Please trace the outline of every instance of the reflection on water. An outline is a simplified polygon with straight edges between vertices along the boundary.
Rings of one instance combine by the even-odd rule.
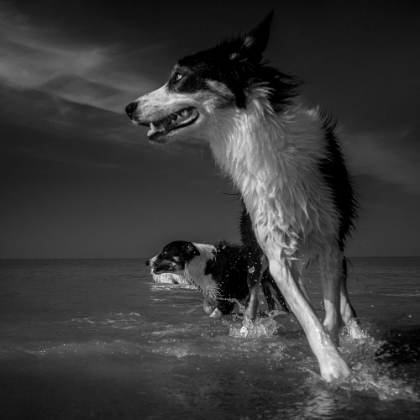
[[[241,316],[235,315],[213,320],[203,312],[201,293],[178,285],[154,284],[141,260],[77,261],[14,262],[0,265],[2,284],[0,312],[0,392],[1,419],[91,418],[112,419],[208,419],[346,419],[350,418],[401,419],[418,418],[420,411],[420,330],[419,300],[415,293],[419,286],[412,279],[419,274],[410,264],[406,278],[400,265],[390,267],[391,272],[398,270],[399,286],[393,290],[401,295],[394,299],[388,296],[393,284],[369,282],[375,262],[353,263],[352,277],[358,280],[350,285],[353,303],[362,315],[366,336],[356,339],[343,334],[340,350],[353,368],[353,375],[340,382],[327,384],[319,376],[317,362],[310,349],[303,331],[292,314],[279,313],[259,320],[259,329],[244,334]],[[308,277],[307,282],[316,307],[321,298],[315,278]]]

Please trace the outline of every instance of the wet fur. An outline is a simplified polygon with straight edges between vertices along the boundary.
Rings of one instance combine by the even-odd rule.
[[[345,242],[354,226],[357,213],[356,196],[336,137],[334,124],[320,109],[305,106],[296,94],[297,83],[290,77],[269,66],[262,56],[269,37],[271,15],[256,28],[244,36],[225,41],[215,47],[181,59],[175,67],[168,83],[161,88],[141,97],[127,107],[127,113],[136,124],[147,125],[152,122],[149,138],[152,142],[165,143],[178,139],[201,138],[209,141],[214,157],[225,173],[229,175],[240,192],[252,225],[253,232],[264,257],[268,259],[270,272],[292,310],[299,320],[307,336],[310,345],[319,362],[321,375],[328,381],[350,375],[350,368],[337,349],[339,333],[344,324],[349,329],[358,329],[355,314],[348,297],[346,286],[344,250]],[[317,258],[320,266],[326,312],[324,323],[320,323],[304,290],[301,275],[303,268],[310,258]],[[255,317],[256,308],[251,305],[247,315]]]
[[[234,310],[235,302],[227,299],[234,299],[243,305],[247,302],[249,292],[247,283],[248,263],[248,255],[244,252],[245,248],[240,244],[233,244],[226,241],[219,241],[216,245],[200,244],[184,241],[175,241],[166,245],[160,253],[146,262],[147,266],[151,268],[153,272],[158,274],[169,273],[181,275],[186,281],[196,286],[202,291],[206,302],[212,309],[210,313],[216,308],[223,315],[229,314]],[[263,288],[270,310],[275,310],[275,303],[272,292],[283,310],[289,311],[281,294],[273,280],[267,276],[263,282]]]

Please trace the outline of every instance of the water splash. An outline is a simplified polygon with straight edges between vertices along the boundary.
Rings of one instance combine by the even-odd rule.
[[[367,324],[361,329],[358,334],[354,334],[354,331],[344,329],[340,337],[340,346],[339,350],[352,368],[352,374],[345,378],[325,385],[330,391],[339,391],[349,393],[362,392],[365,397],[369,396],[378,398],[381,400],[405,400],[418,403],[420,399],[418,392],[415,391],[414,387],[409,380],[395,374],[395,366],[391,361],[387,362],[388,354],[380,355],[380,349],[387,344],[386,340],[378,339],[374,337],[377,327],[373,324]]]
[[[230,325],[229,332],[229,336],[233,337],[244,338],[250,338],[271,337],[280,330],[282,331],[286,331],[286,327],[275,319],[273,319],[279,315],[285,315],[285,312],[277,311],[272,311],[268,313],[268,316],[258,317],[253,321],[245,317],[242,322],[242,326],[240,328],[236,325]]]
[[[379,374],[375,368],[370,365],[363,365],[351,375],[343,380],[338,385],[331,385],[333,388],[337,386],[342,390],[348,392],[363,392],[365,396],[375,396],[381,400],[407,400],[413,402],[419,403],[420,399],[418,395],[415,391],[413,385],[409,384],[404,378],[391,378],[390,373],[386,374]]]

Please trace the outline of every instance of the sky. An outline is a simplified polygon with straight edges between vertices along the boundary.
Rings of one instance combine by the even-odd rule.
[[[124,113],[125,106],[133,100],[165,83],[174,64],[183,56],[211,47],[224,38],[251,30],[273,9],[274,13],[271,36],[265,56],[279,69],[304,81],[301,92],[307,103],[321,106],[336,118],[344,152],[360,198],[360,219],[346,252],[348,256],[420,256],[420,3],[416,1],[282,1],[254,0],[201,2],[137,1],[107,2],[73,0],[69,2],[0,0],[0,258],[133,258],[154,256],[168,242],[181,239],[211,244],[220,239],[239,240],[238,224],[240,208],[234,188],[215,165],[207,143],[179,142],[164,146],[150,145],[146,137],[147,128],[135,127]]]

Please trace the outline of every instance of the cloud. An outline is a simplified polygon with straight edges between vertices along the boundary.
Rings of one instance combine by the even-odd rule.
[[[384,133],[380,132],[363,132],[355,134],[350,134],[345,137],[345,151],[349,158],[354,173],[369,175],[383,181],[402,186],[407,191],[413,193],[420,194],[420,124],[408,129]]]
[[[54,28],[41,28],[32,24],[23,16],[15,12],[0,11],[0,82],[4,86],[20,90],[34,90],[75,103],[87,105],[104,110],[116,113],[123,113],[125,104],[134,99],[138,95],[157,87],[151,80],[118,67],[124,60],[124,54],[115,46],[82,45],[62,40],[64,35]],[[145,52],[150,52],[150,46]]]

